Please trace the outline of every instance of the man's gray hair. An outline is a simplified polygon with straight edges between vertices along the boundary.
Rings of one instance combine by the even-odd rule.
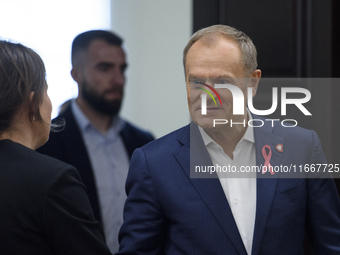
[[[199,30],[195,33],[193,35],[186,46],[183,52],[183,58],[184,70],[186,67],[186,58],[189,50],[193,44],[199,40],[203,40],[203,42],[209,45],[214,43],[222,36],[235,41],[238,45],[240,49],[242,57],[243,65],[245,73],[249,75],[257,69],[257,53],[256,48],[251,39],[244,33],[232,27],[225,25],[215,25]]]

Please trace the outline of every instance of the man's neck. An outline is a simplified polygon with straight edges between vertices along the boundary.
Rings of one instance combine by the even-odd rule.
[[[84,114],[86,116],[93,126],[97,128],[100,132],[105,133],[107,132],[110,127],[114,116],[105,114],[98,111],[94,109],[90,106],[82,99],[78,97],[76,100],[76,102]]]
[[[219,129],[215,129],[215,128],[209,130],[205,130],[205,131],[215,142],[221,146],[226,154],[232,159],[233,159],[233,153],[237,145],[240,141],[244,135],[248,127],[247,123],[249,118],[247,113],[245,119],[245,126],[238,124],[231,127],[230,126],[220,127]]]

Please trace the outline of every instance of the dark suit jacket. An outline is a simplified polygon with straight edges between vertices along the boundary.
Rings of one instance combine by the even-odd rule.
[[[79,128],[77,124],[70,106],[68,106],[66,110],[56,119],[64,119],[66,123],[65,128],[60,132],[51,132],[49,140],[44,146],[38,149],[39,152],[53,157],[63,161],[72,165],[79,171],[81,178],[87,189],[87,193],[94,212],[95,218],[101,222],[101,216],[96,186],[95,184],[93,172],[88,153]],[[128,122],[120,133],[130,158],[134,150],[146,144],[154,139],[151,134],[137,128],[129,123]]]
[[[245,255],[246,252],[230,208],[218,178],[190,178],[190,127],[186,126],[135,151],[131,161],[126,186],[128,196],[124,211],[124,221],[119,235],[120,245],[120,254],[198,254]],[[303,239],[306,230],[314,246],[315,254],[340,254],[340,205],[333,179],[294,179],[276,178],[279,174],[271,175],[267,173],[268,178],[257,178],[257,193],[255,226],[253,240],[252,255],[303,255]],[[273,128],[270,122],[266,122],[262,128],[254,128],[257,166],[265,164],[261,151],[262,147],[267,144],[271,146],[273,154],[270,161],[273,166],[294,164],[299,165],[326,162],[320,142],[315,132],[296,127],[285,128],[279,125]],[[203,162],[210,159],[200,135],[195,146],[201,146],[204,150],[201,156]],[[276,151],[275,146],[283,143],[283,152]],[[192,123],[194,132],[199,133],[196,125]]]
[[[5,255],[21,254],[30,255],[39,255],[58,254],[62,255],[87,254],[111,254],[105,244],[104,237],[99,222],[95,220],[90,204],[86,195],[85,188],[80,179],[78,172],[71,166],[53,158],[40,154],[21,145],[8,140],[0,140],[0,147],[0,241],[0,254]]]

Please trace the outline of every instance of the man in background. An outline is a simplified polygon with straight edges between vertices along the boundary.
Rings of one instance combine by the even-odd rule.
[[[77,168],[86,187],[88,196],[96,218],[102,223],[107,243],[113,253],[118,251],[118,232],[123,220],[123,208],[126,196],[124,187],[131,155],[135,149],[144,145],[154,139],[152,135],[134,126],[121,118],[119,114],[122,102],[125,82],[125,71],[127,67],[126,55],[122,46],[123,40],[112,32],[100,30],[93,30],[79,34],[74,40],[72,46],[72,66],[71,75],[78,85],[79,93],[78,97],[69,103],[57,119],[65,119],[65,128],[60,132],[51,132],[49,141],[39,151],[45,154],[52,156],[70,164]]]

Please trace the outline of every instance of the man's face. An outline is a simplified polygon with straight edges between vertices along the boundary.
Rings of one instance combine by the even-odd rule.
[[[102,40],[94,40],[89,46],[87,53],[84,58],[85,61],[78,71],[77,81],[79,85],[79,96],[91,107],[97,111],[109,115],[115,115],[119,112],[123,96],[123,90],[125,82],[125,70],[127,66],[124,52],[121,46],[111,45]]]
[[[210,91],[215,98],[217,106],[208,94],[207,96],[207,115],[201,115],[201,95],[207,93],[202,90],[197,88],[203,83],[214,87],[215,84],[231,84],[239,87],[242,91],[245,98],[244,106],[246,106],[247,90],[247,82],[250,79],[245,79],[245,74],[242,62],[241,52],[237,44],[232,40],[220,37],[216,43],[208,45],[199,40],[192,45],[188,52],[186,59],[186,79],[188,98],[189,109],[192,120],[197,124],[206,130],[212,130],[217,131],[217,128],[224,128],[228,125],[218,125],[213,130],[213,119],[223,119],[236,121],[244,121],[246,114],[246,110],[244,115],[233,115],[233,100],[231,92],[226,88],[216,89],[222,101],[222,106],[216,96],[210,89],[205,86],[206,89]],[[255,94],[256,88],[253,94]]]

